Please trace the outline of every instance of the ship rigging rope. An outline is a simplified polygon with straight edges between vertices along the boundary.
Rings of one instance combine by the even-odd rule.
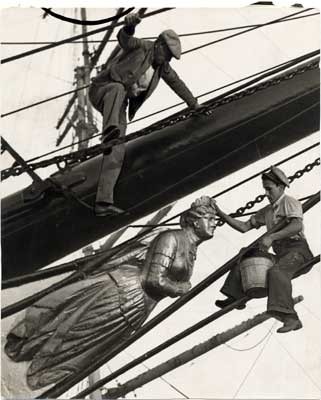
[[[227,28],[195,32],[183,33],[178,34],[179,37],[190,37],[209,34],[226,32],[236,30],[255,27],[262,25],[260,24],[254,24],[250,25],[245,25]],[[55,43],[57,42],[55,41],[48,42],[44,41],[14,41],[16,42],[9,41],[0,42],[1,45],[45,45]],[[290,18],[275,22],[272,24],[276,24],[305,18],[321,14],[319,12],[315,12],[308,15],[306,15]],[[146,37],[141,37],[141,39],[150,40],[156,40],[159,36],[150,36]],[[103,40],[87,40],[87,43],[101,43]],[[83,44],[83,41],[74,41],[69,43],[78,44]],[[110,39],[109,42],[118,42],[118,39]]]
[[[259,359],[263,353],[272,336],[273,332],[271,332],[268,337],[261,349],[260,351],[254,360],[248,371],[242,381],[235,393],[233,397],[234,400],[242,388],[250,374],[256,365]]]
[[[17,287],[29,283],[47,279],[52,277],[77,270],[81,271],[80,270],[81,266],[84,262],[94,258],[99,253],[95,253],[88,256],[81,257],[71,262],[69,262],[58,265],[27,274],[14,278],[10,278],[6,280],[2,280],[1,285],[1,289],[4,290],[10,288]],[[180,223],[174,223],[172,224],[156,224],[134,225],[130,225],[127,227],[148,228],[148,227],[159,228],[165,226],[176,226]],[[313,197],[313,194],[299,199],[299,201],[305,201]],[[247,215],[251,215],[256,212],[251,212],[253,213],[243,214],[243,216]],[[107,252],[107,250],[102,250],[99,254],[103,252]],[[229,215],[234,216],[234,213]],[[311,314],[311,310],[308,310]],[[314,315],[316,318],[320,319]]]
[[[27,274],[22,277],[14,278],[2,282],[3,288],[7,288],[38,280],[68,272],[77,270],[81,275],[83,264],[87,261],[89,261],[108,253],[111,249],[99,251],[94,255],[87,256],[79,258],[71,262],[56,266],[45,270],[30,274]],[[38,294],[31,296],[24,301],[16,303],[3,310],[3,316],[7,312],[11,314],[21,310],[34,302],[42,292],[39,292]],[[149,228],[148,227],[140,233],[117,246],[113,248],[114,254],[122,250],[127,245],[140,239],[141,239],[158,227],[156,225]],[[308,164],[301,170],[296,171],[293,175],[288,177],[291,182],[295,179],[300,179],[304,173],[310,172],[315,166],[320,165],[320,158],[317,158],[314,163]],[[254,201],[250,201],[243,207],[239,208],[235,213],[231,214],[243,215],[245,210],[255,207],[253,206],[261,201],[266,197],[263,195],[259,195]],[[262,174],[269,169],[265,169],[260,172],[217,194],[212,196],[212,198],[216,198]],[[292,159],[315,147],[319,144],[316,143],[285,159],[275,164],[276,167],[283,163]],[[164,222],[165,224],[181,215],[184,211],[171,217]],[[218,223],[218,227],[224,224],[222,223]],[[44,289],[46,293],[49,289]],[[308,196],[309,198],[313,196]]]
[[[39,48],[24,52],[2,60],[1,63],[3,64],[38,53],[61,45],[75,41],[75,40],[90,36],[110,29],[111,25],[108,25],[101,28],[96,29],[86,33],[77,35],[45,46]],[[159,14],[165,12],[172,10],[174,8],[163,8],[147,13],[140,18],[145,18]],[[114,28],[120,26],[124,24],[124,22],[119,22],[112,25]],[[308,11],[312,10],[312,8],[304,10],[300,12]]]
[[[292,60],[286,61],[277,65],[247,76],[238,80],[234,81],[230,83],[197,96],[197,98],[200,98],[231,86],[257,76],[264,73],[271,72],[275,69],[288,65],[289,66],[293,64],[298,63],[312,57],[318,55],[321,51],[317,50],[296,58]],[[56,99],[78,91],[86,88],[90,85],[86,85],[70,91],[68,91],[50,98],[45,99],[35,103],[1,114],[1,118],[3,118],[11,115],[28,109]],[[142,117],[136,119],[128,123],[128,126],[132,124],[163,112],[174,108],[181,105],[185,104],[184,102],[180,102]],[[27,162],[33,161],[44,156],[46,156],[70,147],[72,145],[68,145],[60,148],[51,152],[47,153],[37,157],[30,160]],[[93,136],[88,139],[84,139],[77,142],[74,144],[79,144],[83,142],[86,142],[96,137],[101,136],[101,133]]]
[[[161,379],[166,384],[173,389],[178,393],[184,397],[184,398],[189,399],[189,397],[181,391],[178,387],[171,383],[162,376],[160,376],[159,379]],[[146,365],[146,363],[142,362],[141,364],[146,370],[150,371],[151,368]],[[135,360],[135,357],[131,354],[127,351],[124,351],[124,353],[128,355],[133,360]],[[116,382],[117,386],[120,385],[120,383],[119,385],[116,379]],[[110,373],[112,374],[112,372],[110,369]]]
[[[246,297],[243,298],[235,301],[235,302],[205,318],[194,325],[188,328],[184,331],[169,339],[159,345],[155,348],[149,351],[132,362],[122,367],[111,375],[101,379],[89,388],[79,394],[79,397],[83,397],[89,394],[89,393],[114,379],[120,375],[144,361],[177,342],[219,318],[241,304],[243,300],[250,300]],[[133,342],[135,341],[134,338],[130,338],[128,343],[120,346],[117,350],[121,351]],[[137,337],[144,335],[144,331],[150,331],[155,325],[149,322],[145,325],[151,324],[151,328],[146,330],[146,326],[141,328],[142,334]],[[50,391],[42,394],[42,397],[57,395],[57,392],[53,391],[53,392]],[[105,356],[108,362],[117,352],[115,351],[110,356]],[[166,317],[166,311],[165,314],[165,318],[160,317],[158,323],[163,321]],[[204,283],[204,280],[194,288],[195,289]],[[172,312],[173,313],[178,309],[174,305]],[[179,300],[172,304],[178,304],[183,302]],[[170,315],[169,310],[171,306],[166,309],[168,313],[167,316]],[[63,391],[57,388],[60,395]],[[187,303],[191,298],[186,298]],[[98,361],[103,362],[102,357]],[[313,265],[316,261],[311,261]],[[94,360],[95,365],[98,360]],[[156,316],[153,320],[157,320]]]
[[[272,20],[268,22],[255,27],[249,28],[242,31],[216,40],[199,46],[193,48],[186,51],[182,52],[182,55],[187,54],[193,51],[201,49],[210,45],[218,43],[228,39],[233,38],[252,31],[266,26],[271,25],[277,22],[282,21],[292,16],[300,14],[300,13],[308,11],[313,10],[313,8],[307,8],[307,9],[294,13],[287,15],[287,16]]]
[[[296,58],[292,60],[288,61],[282,63],[258,72],[217,88],[202,94],[197,97],[199,98],[211,94],[215,92],[226,88],[242,82],[249,79],[268,72],[273,72],[273,70],[284,66],[288,67],[294,65],[312,57],[320,53],[319,51],[315,51]],[[181,102],[174,105],[157,111],[132,121],[128,125],[142,120],[158,114],[162,112],[167,111],[171,109],[180,105],[184,104],[184,102]],[[25,162],[29,163],[35,161],[46,156],[51,155],[58,152],[68,148],[72,147],[72,145],[68,145],[52,151],[51,151],[35,157]],[[42,101],[10,112],[0,116],[3,117],[12,114],[33,106],[49,101],[63,95],[59,95],[52,98],[50,98]],[[84,139],[79,141],[73,144],[76,145],[88,141],[101,135],[101,133],[92,136],[90,139]],[[87,87],[87,86],[79,88],[81,89]],[[74,89],[73,91],[66,93],[73,93]]]
[[[140,328],[124,342],[119,344],[118,346],[105,355],[98,351],[97,356],[92,358],[90,365],[82,370],[77,376],[65,379],[36,398],[58,397],[102,365],[108,361],[121,351],[125,349],[152,329],[199,294],[231,269],[234,264],[238,259],[238,255],[236,255],[195,286],[187,293],[166,308]],[[287,222],[281,221],[267,232],[259,237],[246,247],[248,249],[252,248],[267,235],[283,228]],[[307,211],[320,201],[320,194],[318,191],[312,199],[307,201],[303,206],[303,212]],[[219,315],[228,309],[237,305],[238,300],[224,309],[217,312],[216,315]],[[89,388],[89,393],[94,390],[95,385],[99,388],[103,381],[101,380]],[[100,345],[100,349],[104,347],[104,340]],[[64,282],[69,281],[67,277]]]
[[[303,372],[319,391],[321,388],[308,373],[304,367],[298,361],[288,350],[281,341],[280,341],[275,337],[277,336],[273,336],[281,347],[285,350],[290,357],[300,368]],[[250,369],[243,381],[242,383],[233,397],[234,399],[241,389],[249,375],[249,374],[253,369],[257,361],[257,359],[256,358],[253,365]],[[274,332],[267,332],[270,333],[270,337],[267,339],[269,340],[273,333]],[[232,348],[233,349],[231,350],[242,351],[244,350],[240,350]],[[302,306],[306,308],[306,307],[302,302]],[[225,346],[230,347],[232,346],[228,346],[225,342]],[[275,320],[274,325],[277,324]],[[274,327],[272,326],[271,330]]]
[[[320,384],[315,381],[310,374],[306,369],[289,350],[285,347],[284,343],[277,338],[277,336],[273,336],[273,337],[277,342],[285,351],[288,355],[293,361],[302,371],[306,376],[314,385],[318,390],[318,394],[319,392],[320,394],[321,388]]]
[[[314,385],[319,391],[321,389],[317,383],[312,378],[307,372],[305,369],[296,359],[286,348],[281,341],[279,341],[275,335],[274,336],[272,331],[271,333],[258,355],[255,359],[240,385],[239,386],[233,397],[234,400],[244,385],[247,379],[257,363],[258,360],[262,354],[267,344],[272,336],[273,334],[273,337],[278,343],[287,353],[290,357],[300,368],[307,377]]]
[[[64,96],[84,89],[88,87],[90,85],[86,85],[79,88],[71,90],[55,96],[32,104],[27,106],[22,107],[18,109],[7,112],[8,113],[1,114],[1,117],[5,117],[13,114],[30,108],[44,103]],[[256,25],[256,27],[254,28],[248,29],[239,33],[232,35],[219,39],[216,41],[209,42],[197,47],[188,50],[184,52],[182,52],[182,55],[192,52],[204,47],[232,38],[236,36],[261,27],[268,25],[273,23],[269,22],[268,23],[260,25]],[[281,18],[276,21],[281,22],[287,21],[283,19],[288,17],[283,17]],[[282,65],[286,63],[283,63],[279,65]],[[146,14],[144,15],[148,15],[150,14]],[[180,103],[178,104],[182,104],[184,103]],[[300,11],[303,12],[305,11]]]
[[[67,22],[71,23],[75,25],[96,25],[103,24],[116,21],[121,17],[126,15],[133,11],[135,7],[132,7],[127,9],[115,16],[112,16],[107,18],[96,20],[91,20],[83,19],[79,20],[79,19],[72,18],[53,12],[51,8],[42,8],[43,11],[45,11],[45,16],[49,14],[51,16],[61,20],[65,22]]]
[[[225,347],[226,347],[234,351],[242,352],[245,351],[249,351],[257,347],[262,343],[268,338],[268,336],[272,334],[272,330],[276,324],[276,321],[274,321],[271,326],[267,333],[255,344],[247,348],[237,348],[228,344],[229,343],[224,343]]]
[[[297,75],[318,67],[318,60],[309,62],[311,63],[302,66],[281,76],[277,76],[267,81],[264,81],[253,87],[247,87],[267,77],[271,76],[269,72],[258,77],[244,84],[230,90],[205,103],[200,109],[195,111],[187,110],[173,115],[160,121],[155,123],[148,127],[136,132],[134,132],[121,139],[110,142],[107,146],[108,148],[118,144],[131,141],[150,134],[157,130],[160,130],[168,126],[172,126],[179,122],[186,120],[195,115],[211,115],[217,107],[256,93],[256,92],[290,79]],[[32,170],[39,168],[43,168],[56,163],[60,170],[59,164],[65,163],[65,167],[80,162],[85,161],[102,153],[102,148],[99,144],[90,148],[79,150],[75,152],[53,157],[52,159],[45,160],[29,165]],[[1,172],[2,181],[12,175],[17,176],[24,172],[24,167],[15,165]],[[288,64],[279,68],[276,72],[282,71],[286,68],[288,68]],[[297,60],[291,62],[291,66],[296,64]],[[239,91],[245,87],[245,90]],[[318,51],[312,53],[318,53]]]
[[[10,279],[2,282],[2,287],[3,289],[30,282],[48,278],[54,276],[79,269],[82,263],[102,254],[108,252],[108,250],[103,250],[96,254],[79,258],[74,261],[55,266],[45,270],[27,274],[22,277]],[[117,247],[123,248],[123,246],[129,244],[134,241],[142,238],[160,226],[169,225],[171,221],[181,216],[184,211],[183,211],[164,221],[162,224],[149,226],[145,225],[147,229],[141,233],[127,240]],[[235,184],[212,196],[215,199],[235,189],[256,178],[269,169],[268,167],[251,176]],[[279,166],[319,146],[319,141],[282,160],[274,164],[275,166]],[[293,179],[300,179],[305,172],[310,172],[314,166],[318,165],[317,159],[313,164],[309,164],[301,170],[297,171],[292,175]],[[254,205],[254,201],[250,201],[243,207],[244,209],[243,213],[239,212],[232,213],[232,215],[237,216],[245,215],[244,214],[245,209],[251,209]],[[301,200],[305,200],[312,196],[301,198]],[[35,276],[35,280],[31,278]]]
[[[69,94],[71,94],[87,88],[90,85],[86,85],[82,86],[77,88],[78,89],[73,89],[71,90],[60,94],[31,104],[8,112],[3,114],[1,114],[1,118],[7,117],[8,116],[28,109],[57,99],[65,96]]]
[[[314,103],[308,107],[302,110],[295,115],[291,117],[258,136],[254,139],[235,150],[229,153],[228,156],[231,156],[231,154],[236,153],[242,149],[244,149],[250,144],[254,144],[258,140],[266,137],[274,131],[279,128],[314,108],[319,108],[320,104],[319,100]],[[131,208],[127,211],[132,211],[137,207],[141,207],[144,203],[149,201],[158,195],[163,194],[170,190],[173,190],[176,186],[180,185],[184,182],[188,182],[191,177],[205,171],[210,168],[213,168],[214,165],[220,161],[222,161],[227,155],[215,160],[213,162],[193,173],[184,177],[178,182],[169,186],[165,189],[136,204]],[[241,209],[237,210],[238,214],[241,215],[246,209],[250,209],[256,204],[262,202],[264,198],[264,195],[260,195],[253,201],[249,202],[246,206]],[[320,165],[320,158],[317,158],[313,163],[309,164],[305,167],[307,172],[316,166]],[[302,172],[297,172],[294,176],[289,178],[291,182],[298,177],[302,177]],[[255,117],[252,118],[255,119]]]
[[[168,223],[148,224],[134,224],[128,225],[128,228],[140,228],[153,227],[157,228],[169,226],[178,226],[180,225],[178,221],[177,223]],[[250,216],[256,213],[256,211],[251,211],[253,212],[244,213],[240,215],[240,214],[236,212],[229,215],[232,217],[236,218],[241,217]],[[306,196],[297,200],[302,201],[303,201],[307,200],[313,196],[313,193],[312,195]],[[218,224],[218,226],[224,225],[222,224]],[[220,221],[219,217],[218,220]]]

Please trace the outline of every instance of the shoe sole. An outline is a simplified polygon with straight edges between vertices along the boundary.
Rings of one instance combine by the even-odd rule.
[[[219,309],[223,309],[232,304],[233,303],[228,304],[223,306],[224,305],[220,305],[216,304],[216,301],[215,303],[216,307],[221,308]],[[234,308],[240,310],[242,309],[245,309],[246,307],[246,305],[239,305]]]

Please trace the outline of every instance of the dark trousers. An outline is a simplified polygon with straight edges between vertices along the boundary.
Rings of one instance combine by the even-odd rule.
[[[103,131],[112,126],[117,126],[120,130],[120,137],[125,137],[127,125],[126,111],[128,102],[126,89],[120,82],[107,82],[103,85],[98,85],[92,84],[89,91],[89,97],[92,104],[103,116]],[[100,171],[96,198],[96,202],[114,203],[114,188],[118,179],[123,164],[125,153],[125,144],[120,144],[113,147],[111,153],[107,154],[103,154],[103,158]]]
[[[313,256],[305,240],[284,239],[272,245],[276,255],[276,260],[275,264],[268,272],[268,292],[267,311],[288,314],[296,314],[294,307],[292,296],[292,286],[291,279],[308,272],[311,268],[306,269],[302,268],[304,263],[310,260]],[[229,297],[234,297],[236,300],[245,296],[242,286],[239,264],[237,264],[229,273],[221,290],[222,293]]]

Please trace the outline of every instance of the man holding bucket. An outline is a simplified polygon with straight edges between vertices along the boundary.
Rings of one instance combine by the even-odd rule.
[[[303,213],[301,203],[294,198],[285,194],[285,188],[289,186],[289,181],[283,171],[273,166],[268,172],[262,174],[263,187],[270,204],[260,210],[245,222],[237,220],[226,214],[216,205],[218,215],[233,228],[243,233],[255,228],[257,229],[265,225],[268,231],[281,220],[285,218],[288,223],[284,228],[274,233],[268,234],[262,239],[261,244],[266,250],[272,246],[276,256],[274,266],[269,270],[267,275],[268,291],[267,311],[272,315],[282,321],[284,325],[276,331],[282,333],[303,328],[293,305],[291,279],[309,271],[311,267],[307,269],[302,266],[313,257],[303,233]],[[223,300],[217,300],[215,304],[222,309],[234,301],[245,296],[242,285],[239,264],[229,272],[221,291],[227,298]],[[237,308],[241,309],[245,307],[244,303]]]

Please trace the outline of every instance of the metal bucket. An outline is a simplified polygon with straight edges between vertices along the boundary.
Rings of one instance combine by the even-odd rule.
[[[274,264],[272,258],[268,255],[267,257],[261,256],[248,257],[241,260],[240,265],[241,278],[243,289],[247,296],[254,298],[259,298],[267,296],[267,272]]]

